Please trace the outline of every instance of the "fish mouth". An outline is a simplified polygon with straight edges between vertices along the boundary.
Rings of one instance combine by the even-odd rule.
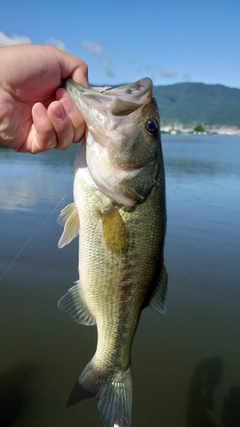
[[[88,122],[89,116],[92,116],[93,110],[98,111],[98,115],[100,114],[104,116],[127,116],[138,109],[142,106],[150,102],[152,98],[152,80],[146,77],[133,83],[116,87],[106,86],[108,87],[92,87],[88,88],[70,79],[66,79],[65,86],[69,95],[75,102],[79,110],[86,122]]]
[[[71,79],[66,79],[65,84],[66,90],[70,91],[72,87],[76,88],[80,93],[86,95],[91,96],[104,97],[115,96],[123,100],[127,100],[132,99],[131,100],[136,102],[140,100],[144,95],[152,90],[152,81],[149,77],[145,77],[133,83],[116,87],[106,86],[108,87],[90,87],[88,88],[78,83]]]

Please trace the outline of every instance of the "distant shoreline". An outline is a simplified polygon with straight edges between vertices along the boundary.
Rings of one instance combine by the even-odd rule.
[[[206,126],[203,131],[199,131],[193,130],[196,128],[186,127],[182,125],[177,124],[175,125],[169,125],[161,126],[161,133],[164,134],[169,134],[174,135],[178,134],[191,135],[214,135],[225,136],[223,135],[230,136],[240,136],[240,129],[234,126],[222,126],[218,127],[210,126]]]

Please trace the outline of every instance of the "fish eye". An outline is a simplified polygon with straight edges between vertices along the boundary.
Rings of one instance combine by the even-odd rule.
[[[157,120],[155,119],[148,119],[146,123],[146,128],[148,132],[149,133],[153,135],[154,135],[158,132],[159,128],[159,124]]]

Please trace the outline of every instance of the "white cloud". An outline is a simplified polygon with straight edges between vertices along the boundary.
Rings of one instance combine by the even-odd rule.
[[[80,44],[88,50],[96,55],[99,59],[107,75],[111,77],[114,77],[114,74],[112,68],[110,64],[110,60],[107,57],[105,51],[103,47],[99,42],[87,39],[86,39]]]
[[[2,32],[0,32],[0,47],[5,46],[15,45],[20,44],[30,44],[31,42],[30,38],[26,36],[20,36],[13,34],[12,37],[9,37]]]
[[[162,68],[164,69],[161,69],[160,73],[162,74],[160,75],[166,78],[170,78],[175,77],[176,73],[171,70],[166,68]]]
[[[88,50],[98,55],[100,55],[103,53],[103,49],[104,50],[102,45],[96,41],[91,40],[87,39],[82,42],[82,46],[86,48]]]
[[[66,49],[64,43],[60,40],[56,39],[52,37],[50,38],[46,41],[46,44],[49,44],[63,51],[67,50]]]
[[[140,62],[140,57],[136,55],[132,55],[129,60],[130,65],[131,64],[135,64],[139,62]]]
[[[11,37],[8,36],[2,32],[0,32],[0,47],[13,45],[24,44],[30,44],[32,43],[30,38],[26,36],[21,36],[13,34]],[[64,44],[62,41],[52,37],[46,41],[46,43],[54,46],[63,51],[67,50],[66,49]]]
[[[109,62],[110,61],[106,59],[105,58],[102,62],[104,68],[108,76],[113,77],[114,77],[114,74],[112,70],[111,66]]]
[[[143,74],[147,74],[153,81],[158,80],[160,76],[161,77],[169,79],[176,77],[176,73],[170,69],[161,67],[159,64],[143,63],[140,62],[137,68],[137,72]]]

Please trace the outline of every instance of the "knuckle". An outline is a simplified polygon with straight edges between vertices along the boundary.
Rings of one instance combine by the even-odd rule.
[[[88,67],[87,62],[86,64],[83,60],[82,63],[82,69],[84,74],[87,75],[88,73]]]

